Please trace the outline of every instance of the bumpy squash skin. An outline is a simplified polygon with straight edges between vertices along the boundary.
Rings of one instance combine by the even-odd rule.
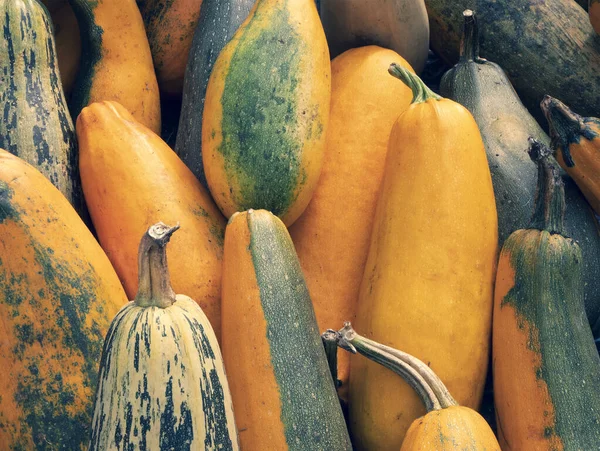
[[[172,95],[181,95],[185,71],[189,53],[201,8],[202,0],[136,0],[143,18],[153,58],[159,86],[162,92]]]
[[[409,106],[412,99],[411,90],[388,74],[387,69],[393,61],[412,71],[409,65],[394,51],[375,46],[368,46],[347,51],[332,61],[332,87],[331,116],[321,177],[311,201],[303,214],[289,229],[300,261],[315,311],[320,331],[324,331],[332,325],[354,320],[358,292],[367,257],[377,199],[383,175],[389,135],[395,120]],[[338,392],[346,399],[350,353],[338,353],[338,378],[343,382]]]
[[[409,353],[429,364],[461,405],[477,409],[482,397],[488,361],[493,288],[497,247],[497,218],[492,184],[483,144],[475,121],[465,108],[447,99],[429,101],[413,104],[397,119],[390,137],[385,173],[377,206],[370,248],[358,302],[356,326],[368,338]],[[350,424],[356,449],[398,450],[412,421],[426,413],[421,401],[408,384],[374,363],[352,357],[349,399],[350,409]]]
[[[81,64],[69,105],[72,117],[76,118],[84,107],[94,102],[109,100],[120,102],[140,122],[156,133],[160,133],[161,125],[159,92],[150,49],[141,15],[134,0],[69,0],[78,20],[81,35],[82,49]]]
[[[220,300],[221,266],[225,221],[208,193],[178,157],[160,138],[134,119],[123,107],[115,102],[94,103],[83,110],[77,122],[77,130],[81,146],[80,168],[85,196],[100,242],[113,264],[130,298],[136,295],[138,287],[137,253],[140,235],[158,220],[181,225],[178,238],[169,246],[168,253],[171,257],[172,285],[177,292],[188,293],[197,301],[210,320],[216,333],[220,337]]]
[[[455,64],[458,60],[461,35],[462,13],[466,8],[476,11],[481,20],[482,39],[481,44],[481,54],[489,60],[501,62],[526,107],[540,123],[545,122],[539,104],[545,94],[559,98],[581,114],[588,116],[596,115],[600,108],[600,49],[600,41],[593,30],[586,12],[573,0],[515,0],[507,1],[477,0],[426,0],[431,29],[431,48],[448,63]]]
[[[352,450],[344,420],[329,371],[312,306],[292,242],[283,223],[268,211],[250,211],[233,215],[226,229],[223,271],[222,350],[233,399],[236,422],[240,432],[240,448],[251,450]]]
[[[484,418],[472,409],[460,406],[453,406],[439,410],[431,411],[423,417],[414,421],[407,432],[406,437],[399,451],[447,451],[466,450],[489,451],[500,451],[500,447],[496,438]]]
[[[51,19],[46,9],[37,0],[3,1],[0,12],[3,34],[3,44],[0,48],[0,102],[3,114],[0,123],[0,147],[18,156],[33,165],[57,187],[81,215],[85,210],[77,166],[77,146],[74,127],[69,113],[61,84]]]
[[[600,34],[600,1],[596,0],[589,0],[589,5],[588,10],[590,21],[593,27],[597,34]]]
[[[247,16],[254,4],[254,0],[204,0],[200,11],[200,15],[191,46],[185,74],[180,119],[175,148],[176,152],[204,186],[208,188],[202,160],[202,122],[206,91],[213,66],[223,47],[228,43]]]
[[[469,45],[463,48],[463,55],[455,67],[445,74],[440,85],[441,94],[465,106],[472,114],[481,132],[485,147],[495,193],[499,227],[499,248],[513,231],[527,227],[535,200],[536,174],[535,166],[525,151],[530,136],[545,144],[550,144],[550,139],[522,103],[502,68],[495,63],[479,57],[477,31],[470,22],[468,36],[464,39]],[[583,253],[586,310],[590,323],[594,324],[600,317],[600,233],[592,211],[571,178],[563,173],[567,203],[565,221],[566,233],[577,241]],[[600,326],[594,334],[600,334]]]
[[[89,438],[94,393],[103,340],[112,318],[127,301],[122,287],[106,256],[78,215],[56,188],[32,166],[0,149],[0,246],[2,250],[2,263],[0,267],[0,304],[1,326],[0,357],[2,361],[0,409],[0,448],[14,450],[38,450],[55,449],[84,450]]]
[[[335,57],[349,49],[366,45],[376,45],[396,51],[419,73],[424,69],[428,54],[429,46],[429,23],[424,0],[396,0],[390,1],[370,0],[322,0],[320,4],[320,13],[330,49],[331,57]]]
[[[600,440],[600,395],[597,389],[600,384],[600,362],[589,326],[584,315],[581,270],[582,255],[577,245],[571,240],[560,235],[538,230],[518,230],[505,242],[499,262],[495,296],[493,342],[494,393],[501,449],[540,449],[555,450],[596,449]]]
[[[330,60],[325,35],[313,0],[258,0],[244,23],[218,57],[209,81],[203,115],[202,146],[204,170],[213,197],[226,217],[249,208],[264,208],[279,216],[287,226],[291,225],[306,208],[315,189],[321,171],[330,106]]]

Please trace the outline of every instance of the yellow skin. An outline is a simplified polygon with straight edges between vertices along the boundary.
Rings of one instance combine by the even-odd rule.
[[[391,134],[384,178],[377,207],[370,249],[359,297],[356,326],[368,338],[409,353],[430,365],[461,405],[477,409],[481,400],[488,363],[494,278],[497,247],[497,216],[491,180],[483,143],[475,121],[465,108],[447,99],[431,100],[411,105],[398,119]],[[350,421],[357,449],[398,450],[411,423],[426,413],[420,399],[407,384],[376,364],[353,357],[351,361],[350,400]]]

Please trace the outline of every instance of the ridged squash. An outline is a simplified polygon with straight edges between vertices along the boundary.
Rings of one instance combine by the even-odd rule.
[[[157,76],[158,83],[162,92],[172,95],[180,95],[183,88],[184,75],[188,59],[189,52],[201,9],[202,0],[172,0],[168,1],[156,0],[136,0],[143,18]]]
[[[368,46],[346,51],[332,61],[332,92],[329,128],[322,171],[316,190],[305,212],[289,229],[300,261],[313,304],[320,331],[354,318],[360,283],[366,262],[376,204],[385,164],[389,134],[396,119],[410,104],[413,94],[408,87],[389,76],[387,69],[394,61],[412,71],[410,65],[396,52],[376,46]],[[338,377],[342,382],[339,393],[346,398],[350,360],[348,353],[341,353],[338,360]]]
[[[179,228],[156,223],[142,237],[139,248],[139,289],[134,300],[122,308],[111,324],[103,348],[89,451],[146,450],[179,450],[196,451],[213,450],[234,451],[239,449],[231,396],[217,339],[207,318],[195,301],[187,296],[175,293],[171,287],[167,262],[166,246],[173,232]]]
[[[64,3],[57,9],[51,12],[51,16],[54,26],[54,33],[56,44],[56,49],[62,84],[65,94],[68,98],[73,88],[80,64],[82,51],[81,46],[80,32],[76,17],[68,1],[64,0]]]
[[[419,78],[400,66],[394,64],[389,71],[413,89],[413,104],[398,118],[391,132],[385,171],[376,211],[368,257],[359,295],[356,324],[366,337],[405,351],[428,363],[439,376],[461,405],[477,409],[481,400],[488,362],[493,290],[497,245],[497,217],[491,178],[480,133],[472,116],[465,108],[450,100],[441,98],[428,89]],[[421,402],[409,386],[384,369],[363,359],[351,358],[349,395],[350,424],[356,449],[398,450],[411,423],[425,413]]]
[[[0,147],[16,155],[34,166],[56,186],[80,214],[84,214],[85,208],[77,166],[77,146],[74,127],[67,106],[60,78],[51,19],[45,7],[36,0],[10,1],[0,2],[0,25],[3,31],[3,44],[0,48],[0,105],[2,109],[2,119],[0,123]]]
[[[135,0],[69,0],[78,20],[82,45],[81,65],[75,83],[69,106],[74,121],[83,108],[92,103],[107,100],[120,102],[140,122],[156,133],[160,133],[161,127],[160,104],[159,92],[150,49],[146,35],[143,21]]]
[[[249,208],[266,209],[280,217],[287,226],[291,225],[306,208],[315,189],[321,171],[330,106],[331,72],[328,48],[314,0],[257,0],[247,19],[221,53],[214,66],[207,89],[203,115],[202,136],[202,154],[205,173],[209,188],[217,204],[226,217]]]
[[[514,230],[526,228],[531,218],[531,207],[535,201],[536,182],[535,165],[526,154],[527,140],[530,136],[545,144],[550,144],[550,139],[523,105],[503,69],[496,64],[480,57],[478,18],[473,11],[469,10],[463,12],[464,23],[460,62],[443,76],[440,86],[440,93],[466,107],[472,114],[480,130],[485,146],[495,194],[499,226],[499,247]],[[583,253],[586,309],[591,325],[600,318],[600,234],[593,213],[572,179],[561,170],[565,186],[565,193],[570,207],[565,216],[565,225],[568,235],[577,241]],[[596,333],[600,335],[600,322]]]
[[[541,106],[548,121],[556,158],[561,167],[571,175],[596,213],[600,215],[600,119],[590,117],[585,118],[575,113],[557,99],[547,96],[543,100]]]
[[[226,230],[223,269],[222,326],[222,350],[234,404],[236,422],[240,432],[240,445],[243,450],[352,450],[344,419],[329,370],[311,302],[291,239],[283,223],[269,211],[249,211],[232,215]]]
[[[431,25],[431,48],[448,63],[454,64],[458,61],[461,36],[462,12],[466,9],[475,10],[481,19],[482,28],[481,54],[492,61],[500,62],[526,107],[541,124],[544,120],[539,104],[545,94],[560,98],[581,114],[593,117],[600,109],[600,90],[595,88],[600,85],[600,41],[593,30],[586,12],[573,0],[516,0],[506,1],[484,0],[427,0],[426,4]]]
[[[500,451],[500,447],[494,434],[485,419],[474,410],[463,406],[459,406],[443,383],[428,365],[411,355],[361,336],[353,329],[350,323],[346,322],[340,331],[327,330],[326,334],[333,333],[338,346],[354,354],[358,353],[390,370],[411,386],[425,406],[427,413],[412,423],[401,446],[400,451],[455,451],[459,450]]]
[[[254,0],[203,0],[198,23],[194,33],[185,74],[180,118],[175,147],[175,151],[204,186],[208,188],[202,160],[202,122],[206,91],[213,66],[223,47],[228,43],[245,19],[254,4]]]
[[[399,54],[419,73],[424,69],[428,54],[429,46],[429,23],[424,0],[320,0],[320,13],[330,49],[331,56],[335,57],[349,49],[366,45],[376,45],[393,50]]]
[[[8,450],[46,450],[51,449],[84,450],[89,440],[94,395],[103,340],[112,318],[128,300],[108,259],[92,235],[63,195],[36,169],[10,153],[0,149],[0,318],[0,360],[2,367],[0,374],[0,448]]]
[[[505,242],[499,259],[494,302],[493,350],[494,395],[498,422],[498,430],[502,450],[589,450],[597,448],[600,441],[600,361],[583,307],[582,255],[577,243],[564,235],[563,217],[565,200],[561,179],[555,165],[550,159],[551,150],[535,141],[529,152],[538,164],[538,191],[534,214],[530,227],[516,231]]]
[[[593,27],[597,34],[600,34],[600,0],[589,0],[588,10],[590,21]]]
[[[220,338],[220,312],[221,266],[225,221],[206,189],[202,187],[185,165],[160,137],[134,119],[124,107],[115,102],[104,102],[93,104],[83,109],[77,121],[77,132],[81,146],[80,167],[85,196],[99,240],[117,271],[129,297],[133,298],[138,290],[137,251],[140,237],[157,218],[174,223],[178,222],[182,225],[181,239],[175,241],[170,247],[173,286],[176,291],[189,293],[199,304],[211,322],[216,334]]]

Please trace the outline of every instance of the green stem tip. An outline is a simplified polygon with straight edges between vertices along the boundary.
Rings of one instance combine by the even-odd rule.
[[[400,65],[393,62],[388,69],[388,71],[391,75],[400,80],[412,90],[413,96],[412,104],[425,102],[430,99],[439,100],[443,98],[434,92],[416,75]]]

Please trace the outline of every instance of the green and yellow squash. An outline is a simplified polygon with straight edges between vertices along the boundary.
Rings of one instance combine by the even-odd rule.
[[[573,0],[515,0],[505,1],[483,0],[426,0],[431,29],[431,48],[449,64],[454,64],[458,61],[461,36],[462,13],[466,8],[475,10],[480,18],[482,31],[481,54],[492,61],[500,62],[526,107],[541,124],[544,120],[539,104],[545,94],[560,98],[574,109],[587,116],[597,115],[600,108],[600,62],[600,42],[590,23],[587,13]]]
[[[506,74],[500,66],[479,56],[479,35],[478,18],[472,10],[463,12],[463,37],[461,41],[461,57],[456,66],[447,72],[441,80],[440,89],[441,94],[465,106],[472,114],[480,130],[485,146],[494,188],[498,214],[499,232],[499,248],[513,231],[527,227],[531,217],[531,207],[535,201],[536,182],[535,165],[524,150],[528,147],[527,139],[531,136],[545,144],[550,144],[550,139],[521,102]],[[585,305],[589,320],[593,325],[600,317],[600,234],[593,213],[572,179],[562,172],[569,209],[565,216],[565,226],[568,234],[578,242],[584,256]]]
[[[239,449],[231,397],[219,346],[209,321],[195,301],[187,296],[175,293],[171,286],[167,261],[166,246],[172,234],[180,227],[156,223],[142,237],[139,248],[139,289],[134,300],[121,309],[113,321],[104,343],[94,413],[89,451],[146,450],[213,450],[234,451]]]
[[[485,419],[474,410],[463,406],[459,406],[443,383],[428,365],[411,355],[379,343],[357,334],[348,321],[340,331],[328,330],[323,336],[330,333],[339,347],[353,354],[358,353],[391,371],[402,378],[416,393],[426,408],[427,413],[412,423],[401,446],[400,451],[456,451],[460,450],[487,451],[500,451],[500,447],[494,434]]]
[[[7,1],[0,2],[0,26],[3,31],[2,44],[0,48],[0,105],[2,116],[0,123],[0,147],[16,155],[34,166],[56,186],[80,214],[84,214],[85,208],[77,166],[77,147],[74,127],[67,106],[61,82],[51,19],[45,7],[36,0]]]
[[[92,235],[63,195],[36,169],[10,153],[0,150],[0,325],[0,363],[2,367],[0,374],[0,448],[4,450],[85,450],[89,441],[93,404],[103,340],[112,318],[128,300],[117,276],[108,259]]]
[[[331,72],[328,48],[314,0],[258,0],[244,23],[219,55],[209,80],[204,107],[202,131],[202,156],[206,178],[212,195],[222,212],[229,218],[234,212],[251,208],[268,210],[280,217],[287,226],[293,223],[306,208],[315,189],[321,171],[330,106]]]
[[[200,16],[194,33],[185,74],[180,118],[175,147],[175,151],[205,187],[208,187],[205,176],[202,158],[202,122],[206,92],[210,76],[215,62],[224,46],[228,43],[245,19],[254,4],[254,0],[203,0],[200,12]]]
[[[559,100],[546,96],[543,100],[541,106],[548,121],[556,158],[561,167],[573,178],[596,213],[600,215],[600,119],[593,117],[584,118],[571,110]]]
[[[563,221],[565,198],[562,183],[556,163],[550,159],[551,149],[533,140],[529,153],[538,165],[538,190],[534,216],[529,227],[515,232],[505,241],[499,260],[494,299],[493,356],[494,393],[500,442],[504,450],[596,450],[600,441],[600,360],[589,325],[586,320],[583,302],[582,254],[576,242],[566,237]]]
[[[477,409],[481,401],[488,364],[494,279],[497,248],[497,217],[492,183],[482,140],[477,125],[468,110],[453,101],[441,98],[428,89],[418,77],[398,65],[392,65],[389,71],[413,90],[413,103],[397,120],[391,132],[385,171],[377,206],[368,257],[359,295],[356,322],[367,338],[401,349],[430,364],[461,405]],[[421,400],[408,385],[383,368],[364,359],[351,358],[349,402],[350,423],[355,447],[359,450],[398,450],[411,423],[425,413]]]
[[[226,230],[223,266],[222,303],[222,350],[233,400],[236,422],[240,432],[240,445],[243,450],[352,450],[342,411],[337,397],[318,329],[314,312],[292,241],[283,223],[271,213],[264,210],[249,211],[232,215]]]
[[[428,54],[429,46],[429,23],[424,0],[320,0],[320,13],[330,49],[331,56],[335,57],[349,49],[367,45],[376,45],[393,50],[399,54],[419,73],[424,69]]]
[[[120,102],[140,122],[156,133],[160,133],[161,125],[159,91],[151,53],[142,18],[135,0],[69,0],[77,18],[79,26],[82,46],[82,55],[80,68],[70,100],[70,109],[74,121],[83,108],[91,103],[108,100]]]

